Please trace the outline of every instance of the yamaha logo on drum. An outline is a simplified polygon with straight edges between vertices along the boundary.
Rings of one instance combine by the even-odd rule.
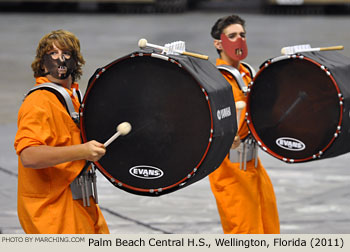
[[[144,165],[138,165],[140,166],[135,166],[130,169],[129,172],[132,175],[138,178],[145,179],[157,179],[163,176],[164,174],[164,172],[160,169],[156,167]]]
[[[217,118],[220,120],[228,117],[231,116],[231,111],[230,107],[227,107],[223,109],[217,111]]]
[[[292,138],[288,137],[281,137],[276,140],[276,144],[280,147],[287,150],[294,151],[300,151],[304,150],[306,146],[305,145],[303,142],[297,139]]]

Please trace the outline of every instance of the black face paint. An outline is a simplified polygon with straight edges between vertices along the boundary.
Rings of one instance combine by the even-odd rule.
[[[49,54],[45,54],[43,58],[43,63],[46,68],[47,68],[48,72],[49,73],[45,73],[45,75],[49,74],[53,76],[54,78],[63,80],[64,79],[68,78],[71,74],[76,68],[76,62],[72,57],[68,59],[63,58],[63,62],[61,59],[53,59]]]

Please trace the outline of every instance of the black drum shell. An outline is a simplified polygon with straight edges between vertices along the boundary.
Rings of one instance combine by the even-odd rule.
[[[307,52],[294,55],[278,57],[269,60],[262,64],[249,89],[247,108],[248,116],[247,115],[248,125],[254,137],[263,149],[273,156],[289,163],[309,161],[333,157],[346,153],[350,151],[350,117],[349,113],[350,105],[350,59],[337,52],[331,51],[323,51],[321,52]],[[294,135],[292,139],[308,138],[311,148],[300,151],[293,151],[278,149],[276,141],[281,133],[280,127]],[[271,115],[279,109],[281,113],[277,116]],[[321,139],[323,144],[312,146]],[[298,126],[292,123],[298,121]],[[312,109],[315,114],[308,112]],[[286,126],[289,120],[290,125]],[[321,128],[325,128],[324,133]],[[325,119],[321,120],[323,115]],[[324,99],[321,97],[329,97]]]
[[[237,132],[235,106],[231,87],[214,65],[207,61],[185,56],[173,56],[167,57],[147,51],[137,51],[114,61],[102,68],[97,69],[95,73],[90,79],[89,84],[82,103],[81,120],[82,137],[84,142],[94,139],[103,143],[110,137],[118,124],[124,121],[129,121],[133,127],[129,135],[119,137],[114,143],[107,147],[106,155],[95,164],[105,177],[116,186],[131,193],[150,196],[157,196],[171,192],[191,184],[205,177],[219,166],[227,154]],[[128,165],[128,158],[117,157],[120,152],[125,156],[129,155],[123,150],[133,151],[133,146],[143,145],[150,159],[147,165],[151,167],[159,167],[155,164],[160,160],[152,160],[153,153],[157,152],[157,157],[168,156],[169,160],[180,162],[187,159],[170,151],[174,145],[170,139],[166,148],[168,135],[183,129],[179,125],[185,127],[198,127],[199,131],[206,131],[207,143],[199,146],[192,142],[187,142],[182,138],[183,148],[176,146],[177,150],[199,150],[200,160],[195,167],[177,167],[161,168],[176,173],[181,179],[169,182],[161,179],[155,180],[139,180],[132,177],[124,179],[128,176],[126,170],[137,165]],[[143,130],[136,118],[145,118],[149,121],[158,122],[162,119],[162,125],[171,130],[177,126],[177,130],[162,133],[163,139],[156,140],[162,145],[164,150],[155,149],[152,140],[158,137],[157,131],[163,131],[164,127]],[[170,96],[168,92],[174,92],[173,96],[181,97],[188,105],[185,109],[177,108],[170,108],[167,112],[169,116],[165,115],[164,104],[159,102]],[[201,117],[198,122],[190,121],[198,115],[193,109],[192,116],[178,114],[180,110],[185,112],[187,107],[196,107],[199,104],[207,104],[207,106],[201,105],[205,119],[201,130]],[[187,85],[197,93],[192,102],[190,97],[186,97],[186,92],[179,93],[172,87],[166,87],[173,85],[177,77],[190,83],[180,83],[178,89],[187,90]],[[149,111],[149,101],[163,105],[157,110]],[[226,117],[221,117],[221,110],[230,110],[230,115]],[[108,129],[101,133],[98,129],[103,128],[105,124],[109,124]],[[147,101],[142,105],[140,97],[144,97],[147,92]],[[115,169],[120,169],[124,177],[120,179]],[[109,80],[103,77],[109,75],[114,76]],[[177,114],[178,118],[174,120],[173,114]],[[136,109],[145,110],[134,113]],[[129,116],[128,111],[135,117]],[[115,93],[115,99],[111,93]],[[192,156],[187,156],[188,160]],[[166,94],[162,94],[163,90]]]

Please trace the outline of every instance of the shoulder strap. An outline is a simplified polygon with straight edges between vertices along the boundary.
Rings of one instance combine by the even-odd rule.
[[[247,88],[243,79],[240,72],[235,68],[229,65],[222,64],[224,65],[217,65],[217,68],[222,72],[227,72],[232,75],[235,79],[237,83],[239,88],[245,93],[247,92]]]
[[[73,120],[78,126],[79,124],[79,113],[75,111],[73,103],[69,94],[63,87],[53,83],[45,83],[40,85],[36,86],[29,90],[29,92],[24,96],[26,97],[33,92],[37,90],[46,90],[51,92],[55,94],[61,103],[66,107],[67,111]],[[79,89],[78,92],[78,98],[81,99],[81,94]]]
[[[82,94],[79,88],[78,90],[77,88],[76,92],[80,105],[82,102]]]
[[[250,73],[252,79],[255,77],[256,73],[255,69],[249,64],[245,62],[242,62],[241,60],[241,64],[245,67],[247,68]]]

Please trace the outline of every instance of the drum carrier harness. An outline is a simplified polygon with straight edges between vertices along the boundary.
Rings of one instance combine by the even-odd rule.
[[[233,163],[240,163],[240,169],[246,170],[246,165],[248,161],[255,160],[254,166],[257,167],[258,159],[258,146],[256,140],[252,136],[250,132],[249,132],[246,138],[241,140],[241,144],[235,149],[230,149],[229,156],[229,160]],[[234,67],[226,64],[217,65],[218,70],[228,73],[235,79],[238,87],[244,94],[246,97],[248,90],[248,88],[244,82],[242,74]],[[248,69],[253,80],[256,73],[252,66],[244,62],[241,62],[242,65]]]
[[[98,204],[98,199],[96,181],[97,180],[96,171],[93,163],[90,170],[83,173],[77,176],[70,185],[72,196],[74,200],[83,199],[83,206],[90,206],[90,196],[94,197],[96,204]],[[37,90],[46,90],[56,95],[58,99],[66,109],[68,113],[79,129],[80,120],[79,113],[75,111],[71,98],[69,94],[66,89],[59,85],[52,83],[44,83],[30,89],[29,92],[25,96],[23,100],[29,95],[33,92]],[[80,90],[73,89],[73,93],[78,99],[81,104],[82,99],[82,95]]]

